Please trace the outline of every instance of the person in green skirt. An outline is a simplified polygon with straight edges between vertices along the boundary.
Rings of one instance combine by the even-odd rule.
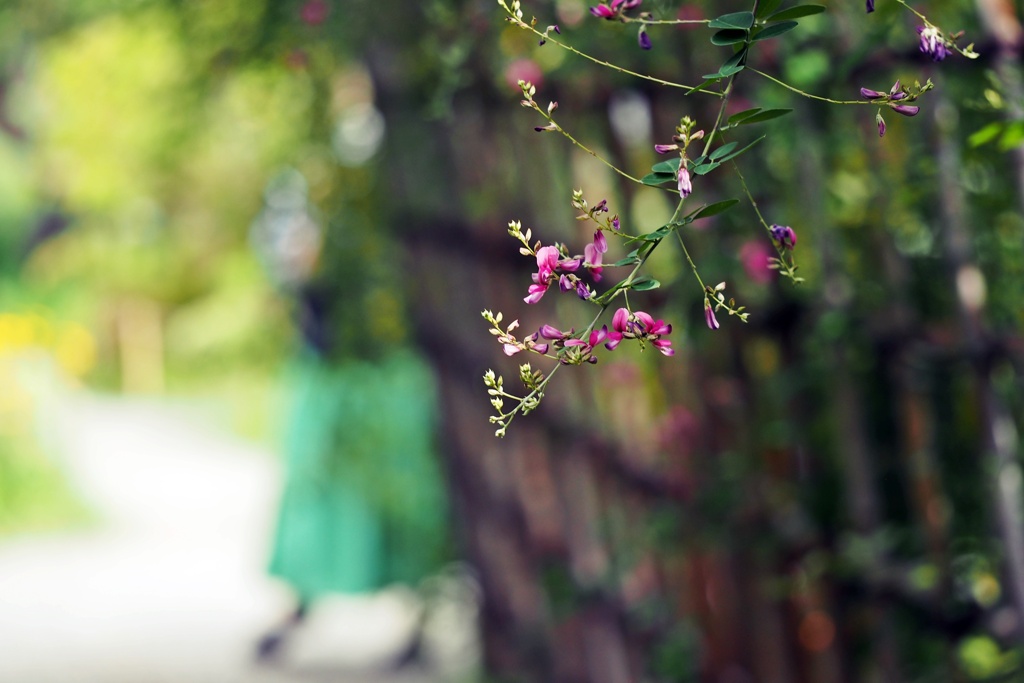
[[[379,245],[352,243],[347,260],[342,254],[329,261],[335,269],[320,268],[316,276],[293,287],[302,346],[288,367],[285,378],[291,394],[283,442],[285,479],[269,567],[269,572],[291,585],[296,597],[296,608],[286,621],[259,640],[256,653],[260,659],[273,659],[319,597],[334,593],[369,593],[397,584],[414,587],[441,569],[449,559],[447,498],[437,455],[438,396],[433,370],[415,350],[402,342],[401,295],[390,278],[375,278],[373,262],[364,255],[380,251]],[[420,654],[420,628],[405,651],[398,656],[397,664],[412,661]],[[265,224],[282,219],[294,230],[296,215],[276,216],[269,208],[261,219]],[[256,223],[253,234],[275,229]],[[268,201],[271,208],[288,204]]]

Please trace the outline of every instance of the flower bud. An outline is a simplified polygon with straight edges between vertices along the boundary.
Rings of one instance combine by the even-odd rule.
[[[648,50],[652,49],[652,42],[649,36],[646,31],[646,27],[642,27],[639,32],[638,37],[639,46],[644,50]]]
[[[902,115],[910,117],[915,116],[919,113],[920,107],[913,105],[895,105],[890,107],[896,112]]]

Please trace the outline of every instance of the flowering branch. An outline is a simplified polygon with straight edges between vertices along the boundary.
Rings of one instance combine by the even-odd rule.
[[[542,108],[533,98],[536,93],[536,87],[528,81],[519,80],[518,84],[522,91],[524,98],[521,102],[522,106],[532,109],[538,113],[549,123],[545,126],[534,127],[536,132],[555,131],[560,133],[582,150],[595,158],[620,176],[637,183],[642,182],[616,166],[580,142],[554,120],[552,113],[558,108],[558,103],[553,101],[549,103],[546,109]]]
[[[541,45],[549,42],[578,56],[606,68],[643,80],[674,88],[685,89],[691,92],[697,89],[693,86],[661,79],[647,74],[638,73],[592,56],[550,36],[551,31],[559,32],[556,26],[551,26],[545,31],[539,31],[536,27],[536,18],[531,19],[530,23],[524,22],[519,0],[512,0],[510,7],[505,0],[498,0],[498,4],[504,9],[509,16],[505,19],[510,23],[533,33],[540,38]],[[711,95],[719,96],[719,94],[712,91],[701,91]]]
[[[712,331],[721,328],[715,313],[723,311],[745,323],[750,312],[725,295],[726,282],[710,287],[702,277],[681,231],[695,221],[725,212],[740,202],[731,198],[683,212],[701,178],[729,161],[748,201],[777,254],[769,259],[769,267],[796,284],[803,282],[793,255],[799,238],[794,228],[765,219],[735,159],[765,138],[763,134],[740,148],[740,140],[727,141],[725,133],[741,127],[763,123],[788,114],[793,110],[752,108],[726,116],[726,109],[738,75],[746,69],[802,97],[835,105],[869,105],[877,107],[875,119],[881,137],[887,128],[881,112],[886,109],[909,118],[921,111],[916,102],[935,86],[931,81],[905,86],[898,81],[885,92],[861,87],[859,99],[842,100],[812,94],[746,64],[750,52],[763,40],[776,38],[796,28],[801,18],[826,11],[821,5],[799,5],[777,11],[779,1],[755,0],[750,11],[729,13],[710,20],[660,20],[645,12],[630,16],[643,0],[604,0],[589,10],[596,19],[640,25],[638,40],[642,49],[652,49],[646,28],[653,25],[702,24],[716,31],[709,40],[715,46],[732,46],[732,53],[715,72],[704,75],[700,86],[688,86],[637,73],[592,57],[551,36],[562,32],[556,25],[538,31],[536,18],[524,22],[519,0],[498,0],[509,22],[540,37],[540,45],[549,42],[594,63],[640,79],[693,92],[702,91],[721,99],[714,121],[707,134],[690,116],[682,116],[669,142],[653,146],[658,154],[674,153],[673,158],[653,164],[650,173],[639,179],[612,164],[576,139],[553,116],[557,103],[543,107],[535,101],[536,87],[521,79],[522,105],[537,112],[546,122],[534,130],[557,132],[628,181],[678,193],[675,210],[669,222],[652,231],[633,235],[623,231],[619,215],[611,212],[605,199],[591,206],[579,190],[574,190],[571,202],[579,220],[594,223],[596,230],[580,255],[559,242],[545,245],[514,220],[507,231],[520,243],[519,252],[537,263],[523,302],[536,305],[553,287],[599,308],[582,332],[546,323],[522,339],[516,336],[519,320],[502,328],[502,313],[481,312],[506,355],[532,353],[555,362],[547,375],[525,363],[518,370],[526,392],[522,397],[506,392],[502,377],[491,370],[483,377],[496,412],[490,419],[502,437],[515,416],[528,414],[540,404],[547,384],[562,365],[588,365],[598,363],[601,345],[610,352],[629,339],[642,349],[651,346],[667,357],[675,354],[669,337],[672,325],[630,305],[630,293],[656,289],[662,284],[642,272],[653,252],[673,233],[703,295],[704,322]],[[938,62],[954,52],[974,58],[973,45],[960,49],[955,45],[961,34],[944,34],[904,0],[896,0],[925,23],[918,29],[920,50]],[[629,267],[628,275],[603,291],[598,290],[606,269]],[[605,263],[611,236],[632,249],[616,262]],[[625,303],[612,314],[611,325],[597,325],[618,297]],[[874,0],[866,0],[867,13],[874,11]],[[695,155],[696,141],[702,141],[700,153]],[[505,401],[515,401],[506,412]]]

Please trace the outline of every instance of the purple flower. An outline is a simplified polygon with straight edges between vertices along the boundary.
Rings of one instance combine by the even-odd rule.
[[[886,131],[886,125],[884,120],[879,111],[876,115],[876,122],[878,129],[879,137],[883,137]]]
[[[705,312],[705,320],[708,327],[713,330],[719,329],[720,325],[715,316],[713,308],[709,300],[705,298],[704,314]]]
[[[869,100],[883,99],[892,100],[899,100],[903,99],[908,95],[900,90],[900,82],[898,79],[893,85],[888,93],[881,92],[866,88],[861,88],[860,93],[863,98]]]
[[[652,49],[652,43],[650,38],[647,32],[645,27],[642,27],[638,34],[638,39],[639,45],[642,49],[647,50]]]
[[[680,165],[677,178],[678,182],[678,190],[681,198],[684,199],[692,193],[692,185],[689,173],[686,167],[686,163],[685,159],[682,159]]]
[[[874,1],[875,0],[866,0],[866,13],[871,13],[875,10]]]
[[[952,53],[949,49],[945,40],[938,29],[933,26],[920,26],[917,30],[920,35],[920,51],[930,56],[934,62],[940,62]]]
[[[595,7],[591,7],[590,10],[591,14],[596,17],[606,19],[613,19],[616,15],[615,11],[608,5],[602,4]]]
[[[620,220],[618,216],[617,215],[612,219],[611,224],[614,230],[620,230]]]
[[[890,108],[899,114],[910,117],[917,115],[920,111],[920,107],[913,105],[895,105]]]
[[[792,249],[794,248],[797,242],[797,236],[794,230],[790,227],[777,224],[773,224],[770,228],[771,237],[782,247]]]
[[[654,145],[654,149],[658,154],[662,154],[666,153],[670,151],[675,151],[679,149],[678,144],[665,145],[659,144]]]

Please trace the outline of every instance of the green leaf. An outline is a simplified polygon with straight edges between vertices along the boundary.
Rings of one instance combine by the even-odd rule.
[[[641,236],[643,238],[647,241],[653,241],[662,239],[672,231],[673,227],[672,225],[665,225],[656,230]]]
[[[751,28],[754,22],[754,14],[748,11],[726,14],[718,17],[709,22],[708,27],[716,29],[739,29],[746,30]]]
[[[711,38],[711,44],[722,46],[745,42],[748,34],[747,30],[733,29],[722,29],[714,34]]]
[[[661,287],[661,283],[657,280],[649,276],[640,276],[632,281],[631,288],[636,291],[647,291]]]
[[[792,112],[792,109],[767,109],[753,114],[734,125],[745,125],[758,123],[778,118]]]
[[[675,158],[655,164],[651,169],[654,174],[664,174],[675,175],[678,171],[681,160],[680,156]]]
[[[708,162],[695,166],[693,170],[694,174],[699,175],[704,175],[721,165],[721,161],[716,161],[714,162]]]
[[[745,59],[747,55],[747,47],[745,46],[739,50],[727,60],[723,64],[723,69],[720,69],[720,73],[726,67],[731,67],[738,66],[745,62]]]
[[[977,147],[987,143],[999,136],[1003,129],[1003,124],[1000,122],[992,122],[969,136],[968,141],[969,145],[973,147]]]
[[[747,118],[756,114],[763,110],[759,106],[754,108],[739,112],[729,117],[727,121],[727,125],[730,126],[738,125],[739,123]]]
[[[713,161],[717,160],[730,152],[738,146],[738,142],[734,141],[721,146],[711,153],[710,158]]]
[[[758,143],[763,140],[766,136],[761,136],[746,146],[739,150],[731,153],[724,157],[719,160],[718,159],[719,163],[727,161],[732,159],[738,156],[751,148]]]
[[[756,41],[773,38],[788,32],[797,27],[798,23],[794,21],[787,21],[771,25],[766,27],[754,35],[751,40]]]
[[[634,249],[621,259],[609,265],[612,267],[618,267],[630,265],[633,265],[639,262],[638,249]]]
[[[999,141],[999,149],[1004,152],[1019,146],[1024,140],[1024,122],[1018,121],[1013,121],[1006,125],[1005,129]]]
[[[766,22],[788,21],[818,14],[824,12],[826,8],[821,5],[798,5],[775,13],[767,17]]]
[[[706,79],[713,78],[724,78],[736,74],[744,69],[743,63],[747,55],[747,46],[745,46],[723,63],[717,74],[710,74],[702,77]]]
[[[692,215],[693,220],[704,218],[723,213],[739,203],[739,199],[728,199],[703,207]]]
[[[758,5],[755,15],[757,18],[761,18],[775,11],[783,0],[761,0]]]
[[[684,95],[689,95],[695,92],[702,91],[706,91],[707,87],[719,81],[720,77],[716,74],[714,74],[709,77],[705,76],[705,80],[701,84],[689,89]]]
[[[656,173],[652,173],[641,178],[641,183],[650,186],[657,186],[669,182],[676,181],[676,175],[671,175]]]

